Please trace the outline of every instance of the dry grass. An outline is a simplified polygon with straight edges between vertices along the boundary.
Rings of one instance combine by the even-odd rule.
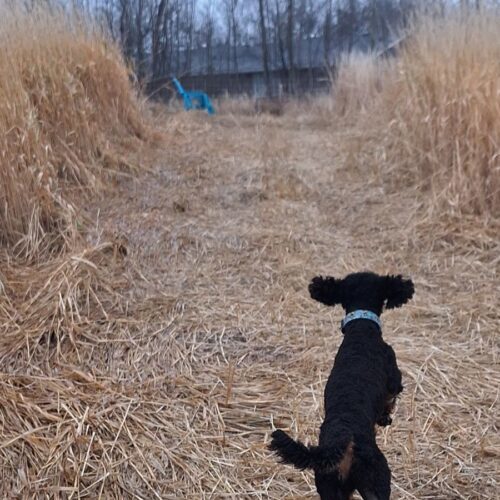
[[[255,99],[249,97],[245,95],[234,97],[228,95],[217,98],[214,103],[216,109],[218,113],[226,114],[232,114],[240,116],[243,115],[248,115],[250,116],[255,114]]]
[[[284,114],[288,99],[276,97],[270,98],[265,97],[253,98],[245,95],[234,97],[228,95],[219,98],[214,102],[218,113],[226,114],[231,114],[240,116],[244,115],[251,116],[258,114],[267,114],[275,116],[280,116]]]
[[[392,65],[390,60],[378,59],[374,53],[360,53],[355,52],[342,55],[338,62],[339,68],[332,88],[333,110],[335,115],[345,119],[358,120],[360,115],[371,114],[374,108],[379,105],[382,97],[385,81],[390,78]]]
[[[405,180],[418,185],[430,195],[431,204],[439,211],[445,210],[453,214],[470,213],[499,216],[500,212],[500,168],[499,164],[500,116],[499,82],[500,78],[500,15],[495,9],[465,14],[452,14],[449,18],[423,16],[416,19],[396,61],[377,59],[372,55],[350,55],[341,62],[336,82],[333,88],[334,110],[333,121],[343,116],[349,122],[378,131],[378,147],[374,149],[392,168],[383,168],[398,186]]]
[[[394,149],[390,149],[389,158],[401,164],[403,169],[416,173],[437,199],[443,200],[454,213],[467,212],[500,214],[500,101],[499,97],[500,65],[500,14],[496,11],[424,22],[418,24],[403,53],[399,68],[400,74],[398,103],[391,129],[394,140]]]
[[[0,146],[2,153],[0,160],[0,220],[1,242],[10,246],[17,245],[18,253],[30,255],[42,250],[61,246],[61,241],[71,232],[76,210],[64,194],[64,188],[69,184],[94,189],[99,185],[103,168],[117,168],[117,145],[131,136],[140,137],[145,134],[145,128],[137,100],[131,88],[128,72],[116,48],[81,22],[57,12],[38,10],[28,14],[21,9],[12,9],[3,4],[0,31],[2,50],[0,58]]]
[[[130,167],[129,157],[150,133],[139,102],[130,82],[130,75],[117,49],[83,22],[55,10],[34,10],[28,13],[10,2],[2,2],[0,70],[0,291],[0,466],[2,498],[38,497],[66,498],[71,488],[65,487],[72,467],[66,464],[64,440],[78,437],[72,426],[83,399],[78,400],[78,384],[89,381],[85,366],[101,342],[113,339],[117,318],[125,314],[123,292],[128,283],[122,265],[125,248],[119,237],[110,236],[110,241],[99,231],[91,242],[87,205],[91,197]],[[67,400],[71,392],[77,398],[74,405]],[[58,412],[66,407],[69,420]]]
[[[165,140],[159,150],[139,152],[144,168],[137,179],[124,179],[86,211],[85,238],[78,232],[67,251],[27,264],[15,258],[11,245],[2,247],[0,277],[0,490],[1,498],[250,498],[293,499],[314,497],[313,476],[277,464],[265,447],[274,424],[315,443],[322,414],[322,392],[341,338],[338,327],[341,311],[322,307],[307,297],[307,281],[318,272],[339,275],[359,269],[410,274],[416,282],[417,296],[407,307],[384,314],[384,335],[396,351],[406,386],[392,426],[380,432],[379,441],[392,466],[394,499],[492,499],[497,493],[499,472],[498,389],[500,385],[498,327],[499,221],[475,216],[434,216],[411,184],[392,191],[379,172],[388,167],[377,131],[355,124],[325,121],[331,109],[319,114],[292,103],[283,117],[239,113],[237,106],[210,119],[205,113],[155,112]]]
[[[277,464],[265,447],[273,424],[315,442],[322,413],[322,391],[341,338],[337,324],[342,312],[321,307],[307,297],[306,284],[313,274],[327,272],[338,275],[361,268],[408,273],[416,280],[417,295],[410,305],[384,315],[385,335],[398,354],[406,385],[393,425],[378,437],[394,471],[394,499],[490,499],[498,490],[499,456],[497,392],[499,380],[496,296],[498,292],[498,227],[478,227],[476,219],[436,223],[424,219],[411,189],[388,195],[376,172],[366,171],[360,149],[356,168],[336,150],[345,140],[345,130],[310,126],[306,131],[301,117],[239,116],[231,112],[209,120],[204,113],[178,114],[165,121],[169,162],[161,149],[156,156],[154,172],[120,185],[115,195],[99,203],[99,231],[123,233],[128,255],[123,259],[120,243],[105,251],[108,261],[99,261],[101,252],[63,261],[52,270],[52,288],[67,299],[61,302],[43,297],[35,278],[30,296],[57,319],[63,307],[78,303],[86,322],[76,321],[72,334],[39,339],[34,332],[47,329],[34,326],[30,350],[12,338],[3,347],[1,458],[4,490],[22,497],[73,498],[314,498],[313,476]],[[85,282],[111,286],[104,296],[122,298],[99,305],[78,285]],[[68,288],[60,278],[64,273],[77,285]],[[94,264],[104,276],[96,283]]]

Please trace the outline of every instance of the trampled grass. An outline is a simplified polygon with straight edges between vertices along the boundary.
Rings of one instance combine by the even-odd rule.
[[[130,84],[128,71],[115,48],[87,28],[40,12],[11,19],[5,28],[12,51],[30,63],[0,54],[1,63],[13,68],[11,81],[2,71],[0,89],[8,97],[0,102],[5,158],[0,165],[2,207],[0,265],[0,498],[313,498],[313,476],[278,464],[265,447],[274,425],[286,429],[303,440],[315,443],[322,416],[322,392],[341,338],[338,326],[342,311],[320,306],[308,298],[307,283],[316,274],[342,275],[362,269],[411,275],[416,285],[416,297],[404,308],[383,314],[385,339],[395,348],[406,385],[391,426],[377,437],[393,471],[393,499],[488,500],[498,492],[500,444],[498,436],[498,225],[494,204],[475,205],[475,189],[463,190],[457,209],[446,165],[432,162],[432,181],[426,173],[431,166],[421,148],[426,100],[419,97],[428,84],[444,103],[448,99],[430,71],[409,80],[401,69],[410,64],[416,41],[409,43],[395,73],[381,73],[351,80],[342,93],[285,105],[283,116],[257,112],[250,99],[224,103],[217,116],[155,108],[156,122],[164,140],[156,150],[144,145],[136,177],[115,177],[122,141],[138,145],[149,129]],[[498,116],[491,115],[492,128],[481,149],[468,129],[453,129],[480,160],[488,158]],[[431,126],[438,139],[433,155],[448,154],[451,141],[435,121]],[[37,46],[22,36],[28,29],[38,34]],[[451,131],[452,108],[441,126]],[[415,117],[405,114],[414,99]]]

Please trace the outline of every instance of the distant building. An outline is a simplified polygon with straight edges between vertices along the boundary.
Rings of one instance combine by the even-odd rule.
[[[179,67],[187,68],[183,73],[175,75],[187,90],[201,90],[212,96],[227,94],[234,95],[245,94],[254,97],[262,97],[266,95],[266,84],[261,45],[241,45],[236,48],[236,65],[234,61],[233,47],[230,53],[226,44],[217,44],[209,51],[206,47],[195,49],[189,55],[189,62],[187,62],[188,53],[180,53]],[[269,60],[270,94],[275,97],[287,94],[298,94],[315,93],[328,90],[335,67],[338,51],[331,49],[327,55],[324,37],[312,37],[312,38],[296,40],[294,47],[294,62],[292,71],[288,60],[287,51],[273,44],[269,45]],[[149,82],[148,92],[166,98],[171,96],[170,75]],[[361,34],[352,50],[362,51],[375,50],[381,52],[385,47],[374,48],[370,46],[369,37]]]

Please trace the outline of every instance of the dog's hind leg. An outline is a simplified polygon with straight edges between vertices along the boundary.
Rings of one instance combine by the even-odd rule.
[[[358,491],[363,499],[364,500],[390,500],[390,471],[389,476],[381,475],[377,477],[375,481],[370,484],[367,482],[361,486],[358,487]]]
[[[369,456],[359,462],[354,472],[356,477],[356,488],[364,500],[389,500],[391,488],[391,473],[386,459],[382,452],[376,447]]]
[[[345,485],[341,483],[336,473],[325,473],[315,472],[315,482],[317,490],[321,500],[350,500],[353,492],[348,490]]]
[[[377,421],[378,426],[387,426],[392,424],[392,419],[391,414],[393,413],[397,396],[403,391],[402,380],[402,376],[397,364],[395,353],[391,346],[385,345],[386,353],[387,393],[383,411]]]
[[[364,493],[360,493],[363,499],[364,500],[380,500],[381,497],[377,496],[378,495],[369,491],[364,491]]]
[[[387,380],[387,390],[390,395],[395,397],[403,391],[402,380],[402,375],[397,364],[396,356],[394,351],[390,345],[386,345],[386,370],[388,379]]]

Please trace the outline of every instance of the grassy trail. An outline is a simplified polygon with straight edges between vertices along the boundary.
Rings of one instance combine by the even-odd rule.
[[[154,395],[159,426],[138,438],[139,491],[164,498],[301,498],[314,495],[312,475],[276,465],[264,446],[273,424],[288,428],[301,438],[315,442],[322,413],[322,391],[341,338],[338,326],[342,311],[321,307],[308,298],[307,283],[316,274],[342,275],[362,269],[411,275],[418,291],[410,306],[384,314],[385,337],[394,347],[404,375],[405,390],[391,428],[380,432],[379,441],[392,466],[394,499],[493,498],[497,489],[499,441],[495,431],[495,394],[491,393],[492,381],[499,381],[494,299],[498,263],[488,249],[494,247],[486,230],[483,240],[467,245],[449,241],[439,226],[426,222],[413,188],[389,189],[364,155],[364,141],[347,130],[333,130],[300,116],[285,119],[226,115],[208,122],[204,116],[176,117],[170,121],[166,148],[155,156],[153,170],[136,181],[122,184],[117,193],[100,205],[100,228],[118,230],[127,241],[128,259],[134,266],[136,285],[130,299],[150,316],[133,345],[116,351],[115,359],[126,357],[129,372],[111,362],[109,374],[132,386],[137,383],[154,387],[150,396],[137,394],[137,405]],[[484,295],[480,306],[469,301],[476,291]],[[455,238],[468,242],[465,228]]]

